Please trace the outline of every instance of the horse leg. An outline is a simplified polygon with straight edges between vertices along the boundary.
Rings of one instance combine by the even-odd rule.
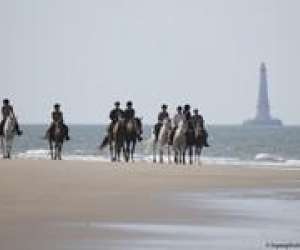
[[[170,150],[170,146],[168,144],[167,149],[168,153],[167,151],[168,155],[168,163],[170,164],[171,163],[170,154],[171,154]]]
[[[124,157],[126,162],[130,161],[129,160],[130,145],[130,143],[126,138],[125,145],[125,149],[123,151]]]
[[[115,156],[114,157],[115,161],[119,162],[120,160],[120,154],[119,149],[117,146],[115,149]]]
[[[136,140],[134,140],[132,145],[131,152],[131,161],[134,162],[134,157],[136,142]]]
[[[130,139],[127,143],[127,147],[126,154],[127,162],[129,162],[130,161],[131,147]]]
[[[58,149],[58,160],[62,160],[62,144],[59,144]]]
[[[156,154],[157,146],[157,142],[154,141],[153,144],[153,163],[156,163]]]
[[[57,145],[55,145],[54,148],[54,160],[57,160]]]
[[[178,163],[178,153],[176,149],[174,149],[174,161],[177,165]]]
[[[109,147],[111,160],[112,162],[115,161],[114,152],[114,147],[112,142],[111,141]]]
[[[159,151],[160,159],[160,163],[163,163],[163,148],[164,147],[160,146]]]
[[[185,149],[182,149],[181,152],[182,162],[185,166],[186,162],[186,161],[185,157],[186,153]]]
[[[202,146],[200,146],[198,150],[198,164],[202,165],[201,164],[201,158],[202,150]]]
[[[191,166],[193,163],[193,151],[192,146],[189,146],[189,160]]]
[[[6,159],[7,159],[7,142],[5,137],[3,135],[2,139],[3,151],[3,158]]]
[[[4,159],[4,146],[3,137],[2,136],[0,137],[1,143],[1,149],[3,157]]]
[[[53,147],[53,145],[51,141],[49,141],[49,146],[50,152],[51,160],[54,160]]]

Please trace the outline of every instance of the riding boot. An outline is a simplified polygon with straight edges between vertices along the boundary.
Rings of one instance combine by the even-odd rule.
[[[18,137],[19,135],[20,137],[23,133],[22,129],[21,131],[18,123],[17,121],[15,127]]]

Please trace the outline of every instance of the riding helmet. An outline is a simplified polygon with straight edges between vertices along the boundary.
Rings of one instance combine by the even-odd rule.
[[[132,106],[132,101],[128,101],[126,104],[127,108],[128,107]]]
[[[60,105],[61,104],[57,103],[53,106],[56,108],[60,107]]]
[[[160,107],[163,109],[167,109],[168,106],[165,104],[164,104]]]
[[[179,105],[177,108],[177,111],[181,111],[182,109],[181,105],[180,107]]]
[[[3,100],[4,105],[5,104],[9,104],[9,100],[7,98]]]
[[[184,106],[184,110],[190,110],[190,106],[191,105],[187,104]]]
[[[117,101],[113,104],[116,106],[120,106],[120,102],[118,101]]]

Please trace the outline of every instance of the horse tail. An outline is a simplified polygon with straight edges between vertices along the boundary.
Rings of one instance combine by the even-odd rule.
[[[109,136],[105,136],[99,148],[101,149],[99,150],[103,150],[107,145],[108,147],[109,141]]]

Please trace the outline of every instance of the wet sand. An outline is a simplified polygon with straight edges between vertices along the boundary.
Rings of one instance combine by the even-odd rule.
[[[265,249],[265,243],[272,241],[298,241],[300,233],[300,222],[298,218],[300,206],[300,169],[287,167],[208,166],[182,166],[153,164],[140,162],[133,164],[115,164],[99,162],[69,161],[40,161],[20,160],[8,161],[0,160],[0,246],[1,250],[105,249],[252,249]]]

